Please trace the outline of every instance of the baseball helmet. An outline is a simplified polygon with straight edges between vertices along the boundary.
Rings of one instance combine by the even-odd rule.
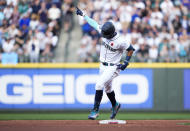
[[[117,33],[115,32],[115,28],[112,22],[108,22],[104,23],[104,24],[101,29],[101,33],[102,37],[109,39],[113,38]]]

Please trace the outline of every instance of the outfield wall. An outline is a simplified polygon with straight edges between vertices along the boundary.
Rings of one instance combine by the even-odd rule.
[[[93,105],[95,89],[94,88],[98,75],[98,71],[99,64],[90,63],[86,64],[73,64],[68,63],[66,64],[30,64],[4,65],[0,65],[0,110],[13,109],[11,110],[26,109],[35,109],[39,110],[46,109],[54,109],[52,110],[61,109],[90,109]],[[179,63],[177,64],[155,63],[151,64],[141,63],[131,63],[128,69],[121,72],[119,76],[112,83],[115,91],[117,100],[122,104],[122,109],[133,110],[168,111],[190,111],[190,64]],[[105,94],[104,95],[101,106],[101,108],[110,109],[110,104]]]

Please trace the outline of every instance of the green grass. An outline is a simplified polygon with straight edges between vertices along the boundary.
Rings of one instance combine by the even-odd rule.
[[[39,113],[40,112],[22,113],[2,113],[1,111],[0,116],[0,120],[87,120],[87,116],[89,115],[89,112],[84,113],[82,112],[66,112],[60,113],[62,112],[54,113],[50,112],[44,113],[45,112]],[[120,114],[119,112],[116,118],[118,119],[127,120],[190,120],[190,113],[152,113],[142,112],[144,113],[138,112],[131,112],[127,113],[121,112]],[[104,113],[100,113],[100,115],[98,119],[109,119],[110,113],[102,112]]]

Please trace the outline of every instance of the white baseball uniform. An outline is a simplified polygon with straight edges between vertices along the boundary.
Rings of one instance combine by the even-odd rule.
[[[95,88],[97,90],[103,90],[105,87],[105,92],[107,93],[111,93],[112,91],[112,80],[119,75],[120,71],[120,69],[117,69],[117,65],[119,65],[123,52],[127,50],[129,48],[130,44],[118,34],[117,35],[110,39],[102,38],[102,42],[100,52],[100,63],[101,61],[100,68],[100,76],[97,81]],[[87,16],[84,16],[85,20],[100,33],[101,33],[101,26],[95,21]]]
[[[130,45],[130,44],[125,41],[127,40],[125,40],[117,34],[116,36],[111,39],[102,38],[102,42],[100,52],[100,63],[101,61],[100,68],[100,76],[97,81],[95,89],[98,90],[103,90],[105,87],[105,92],[108,93],[112,92],[112,80],[119,75],[120,71],[120,69],[117,69],[117,65],[121,63],[120,62],[123,52],[127,50]],[[103,63],[107,62],[108,66],[103,64]],[[112,66],[110,65],[111,63],[112,65]]]

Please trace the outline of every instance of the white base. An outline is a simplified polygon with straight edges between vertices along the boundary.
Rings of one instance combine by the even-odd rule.
[[[114,120],[101,120],[100,119],[99,124],[126,124],[126,121],[124,120],[116,120],[112,119]]]

